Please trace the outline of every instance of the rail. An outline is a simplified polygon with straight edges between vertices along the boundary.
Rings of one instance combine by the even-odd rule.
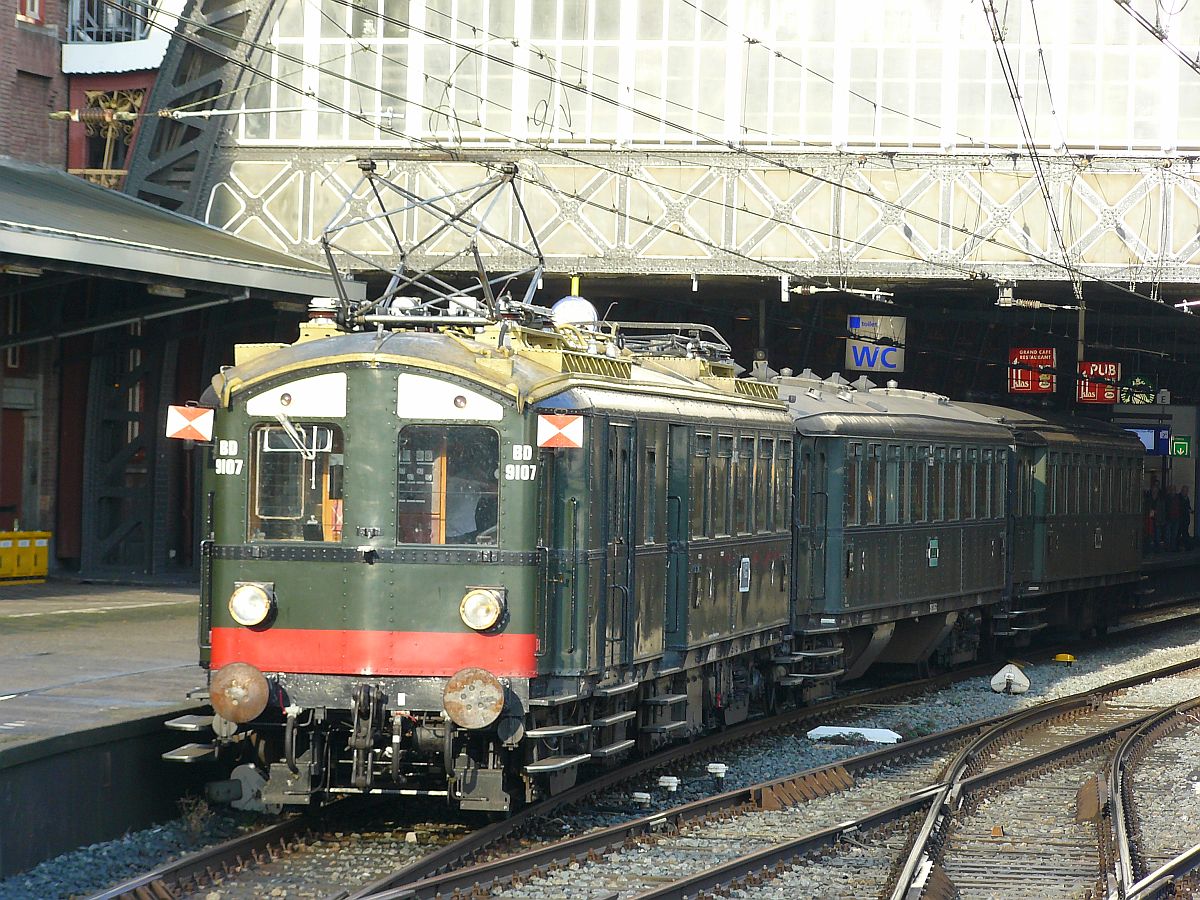
[[[501,837],[507,837],[534,820],[636,774],[629,768],[619,770],[522,812],[507,823],[497,823],[367,886],[333,896],[340,900],[418,900],[481,891],[555,864],[582,859],[618,846],[631,838],[724,812],[766,807],[806,791],[795,788],[799,783],[828,794],[830,781],[906,758],[925,755],[949,744],[979,736],[955,757],[964,763],[950,766],[951,777],[895,808],[893,817],[908,816],[928,807],[932,813],[943,809],[946,797],[969,786],[989,784],[998,776],[993,772],[968,778],[971,766],[985,748],[1007,734],[1091,705],[1097,697],[1200,666],[1198,658],[1126,679],[1014,714],[995,717],[793,775],[689,803],[682,806],[477,865],[468,865],[478,852]],[[783,856],[807,853],[808,840],[829,840],[852,825],[848,822],[836,829],[800,838],[783,848],[768,848],[746,864],[754,866],[776,865]],[[707,739],[672,752],[672,760],[711,749],[713,742]],[[712,877],[703,873],[685,880],[693,894],[665,892],[662,897],[691,896]],[[878,691],[834,701],[843,707],[879,701]],[[1071,747],[1088,746],[1114,736],[1113,730],[1075,742]],[[661,755],[632,768],[645,771],[665,764]],[[853,827],[874,827],[884,821],[874,814]],[[763,722],[738,727],[746,731],[755,724],[763,731]],[[918,865],[925,847],[917,844]],[[720,868],[722,879],[734,869]],[[716,738],[731,739],[732,729]],[[799,719],[794,713],[777,718]],[[888,694],[898,694],[897,688],[887,688]],[[827,710],[834,702],[820,705]],[[931,803],[931,790],[938,798]],[[999,771],[1011,772],[1012,765]]]
[[[1127,900],[1135,896],[1150,898],[1177,877],[1200,865],[1200,847],[1186,852],[1139,880],[1138,875],[1142,867],[1135,840],[1137,830],[1134,815],[1132,771],[1154,742],[1182,725],[1188,713],[1200,708],[1200,698],[1194,698],[1162,711],[1131,731],[1121,742],[1114,753],[1109,766],[1109,807],[1114,837],[1116,877],[1120,895]]]

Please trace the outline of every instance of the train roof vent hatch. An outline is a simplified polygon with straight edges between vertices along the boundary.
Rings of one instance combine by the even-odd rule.
[[[861,375],[857,380],[853,382],[852,386],[859,391],[868,391],[878,386],[865,375]]]

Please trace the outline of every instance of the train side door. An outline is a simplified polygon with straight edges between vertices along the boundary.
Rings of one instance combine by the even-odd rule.
[[[632,545],[634,537],[633,507],[631,500],[633,445],[633,427],[625,424],[610,424],[608,428],[606,489],[607,493],[607,560],[605,665],[610,666],[624,665],[631,661],[633,600],[631,596],[632,574]]]
[[[688,587],[688,517],[690,505],[689,498],[689,430],[687,426],[672,425],[669,432],[666,517],[668,553],[667,579],[665,597],[665,629],[667,647],[676,646],[686,641],[686,606],[690,593]]]
[[[810,453],[805,455],[801,463],[810,465],[808,480],[810,494],[809,533],[810,564],[809,581],[801,587],[808,591],[808,596],[817,600],[823,599],[825,592],[828,516],[828,471],[826,450],[820,441],[813,443]]]
[[[793,482],[795,492],[792,527],[796,538],[795,558],[793,564],[795,595],[802,607],[812,595],[812,576],[813,554],[811,531],[813,523],[812,511],[816,501],[814,492],[819,488],[812,483],[813,465],[812,445],[809,441],[798,444],[795,456],[797,466]]]
[[[540,486],[538,516],[541,527],[542,585],[535,617],[541,638],[537,656],[549,656],[551,668],[590,667],[592,642],[587,639],[595,630],[586,598],[589,573],[585,548],[588,533],[585,483],[586,459],[582,450],[545,448],[540,452],[538,472]]]

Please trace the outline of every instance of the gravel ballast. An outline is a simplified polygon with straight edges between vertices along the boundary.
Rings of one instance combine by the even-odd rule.
[[[988,677],[970,679],[905,704],[881,709],[866,709],[832,724],[891,729],[909,739],[1026,707],[1043,701],[1093,689],[1113,681],[1200,656],[1200,622],[1188,622],[1150,634],[1115,635],[1103,649],[1091,651],[1069,667],[1057,662],[1022,665],[1032,685],[1025,695],[1004,695],[991,692]],[[676,793],[657,787],[658,773],[642,782],[594,798],[587,807],[560,814],[556,826],[565,834],[622,821],[715,793],[831,763],[873,749],[874,745],[809,741],[802,733],[780,733],[755,739],[722,758],[703,760],[665,773],[680,778]],[[215,814],[209,825],[215,832],[191,834],[182,819],[130,834],[121,839],[72,851],[0,883],[0,900],[86,896],[164,862],[231,836],[239,825],[234,819]],[[288,861],[289,874],[274,873],[267,888],[213,887],[198,896],[216,900],[253,895],[292,898],[324,897],[333,861],[354,846],[354,863],[336,876],[362,883],[390,870],[421,847],[405,842],[399,853],[395,836],[376,841],[351,841]],[[708,762],[724,762],[729,768],[722,783],[707,773]],[[631,794],[637,790],[651,794],[650,808],[634,805]]]

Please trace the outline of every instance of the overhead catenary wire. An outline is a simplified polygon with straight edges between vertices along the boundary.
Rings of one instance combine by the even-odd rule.
[[[1175,55],[1196,74],[1200,74],[1200,57],[1192,57],[1178,45],[1170,39],[1160,24],[1150,22],[1144,15],[1134,8],[1129,0],[1113,0],[1117,5],[1138,24]],[[1168,16],[1180,13],[1186,6],[1186,0],[1179,10],[1167,12]]]
[[[795,166],[737,142],[722,140],[649,112],[633,108],[632,113],[653,120],[722,148],[784,170],[826,183],[835,188],[866,197],[872,201],[918,219],[965,234],[969,237],[1007,250],[1016,251],[1036,260],[1066,271],[1074,288],[1079,291],[1082,280],[1094,281],[1133,298],[1149,302],[1153,299],[1109,280],[1083,271],[1071,263],[1069,255],[1063,250],[1061,261],[1026,248],[1018,247],[995,238],[970,231],[931,215],[910,209],[880,196],[872,191],[824,177],[806,168]],[[466,52],[471,52],[535,77],[548,78],[545,74],[526,67],[522,67],[431,31],[413,26],[410,22],[372,10],[366,10],[353,0],[332,0],[340,5],[352,9],[366,11],[388,23],[403,27]],[[563,85],[563,87],[620,107],[620,101],[599,94],[584,85]],[[553,149],[533,142],[519,141],[546,152],[555,152]],[[1061,248],[1065,248],[1060,227],[1057,233]],[[499,134],[504,133],[479,125],[484,130]],[[1037,151],[1030,139],[1028,144],[1032,153]],[[464,21],[451,16],[446,16],[457,21]],[[520,140],[508,135],[508,140]],[[573,158],[565,151],[561,154]]]
[[[871,191],[821,176],[810,169],[801,169],[761,153],[755,152],[735,143],[724,142],[721,146],[738,154],[746,155],[771,166],[794,172],[831,185],[835,188],[864,196],[876,203],[894,208],[902,212],[963,234],[971,238],[1010,250],[1015,250],[1029,257],[1108,286],[1122,294],[1150,302],[1150,298],[1099,277],[1080,272],[1073,266],[1016,246],[990,236],[985,236],[929,215],[915,211],[881,197]],[[274,53],[285,59],[337,79],[364,86],[362,83],[339,72],[334,72],[281,52],[278,47],[267,46],[206,24],[180,17],[181,20],[195,28],[209,31],[222,36],[226,46],[231,41],[243,44],[252,48]],[[246,70],[294,91],[295,87],[268,73],[263,72],[207,43],[197,44],[202,49]],[[400,134],[393,129],[380,125],[380,130],[417,144],[435,149],[454,159],[463,158],[457,149],[408,134]],[[723,247],[719,247],[692,236],[690,238],[702,246],[711,246],[723,253],[747,259],[761,266],[802,278],[810,277],[768,263],[763,260]],[[520,141],[537,150],[550,153],[603,170],[616,172],[592,160],[579,160],[569,152],[528,141]],[[316,102],[361,121],[366,121],[366,117],[358,115],[325,98],[310,94]],[[384,90],[373,85],[364,85],[382,94],[426,109],[430,108],[409,98]],[[370,10],[371,15],[403,27],[410,27],[408,22]],[[597,204],[550,185],[544,185],[547,189],[593,206]],[[962,272],[966,268],[938,261],[923,260],[937,266]],[[348,0],[335,0],[342,5],[355,9],[363,9]],[[838,236],[832,237],[862,246],[870,246],[862,242]],[[486,129],[512,140],[516,139],[495,129]],[[447,40],[431,32],[430,37],[436,40]],[[480,52],[464,45],[456,44],[470,52]],[[608,102],[617,102],[609,98],[595,95]],[[509,65],[507,60],[498,60],[501,65]],[[645,224],[656,227],[655,223],[641,220]],[[661,185],[655,184],[655,188],[671,190]],[[534,76],[547,77],[542,73],[534,72]],[[972,276],[976,271],[967,269]],[[612,208],[600,207],[612,212]],[[687,128],[673,124],[677,128]]]
[[[1046,213],[1057,245],[1063,257],[1064,265],[1071,274],[1071,283],[1078,310],[1078,331],[1076,345],[1076,360],[1084,361],[1086,307],[1079,270],[1071,264],[1071,259],[1054,200],[1020,93],[1020,87],[1011,63],[997,12],[993,0],[983,0],[982,8],[989,24],[1003,74],[1026,145],[1028,154],[1046,207]]]
[[[246,63],[231,56],[216,45],[181,33],[181,38],[191,45],[258,76],[293,89],[279,78]],[[562,191],[553,185],[533,179],[525,179],[549,191],[567,196],[585,205],[615,214],[619,214],[652,228],[661,228],[656,223],[596,202],[569,192]],[[765,268],[793,277],[812,279],[773,263],[730,250],[693,237],[696,243],[709,246],[714,250],[747,260]],[[309,95],[317,102],[331,110],[365,122],[367,118],[319,96]],[[222,30],[202,23],[192,22],[195,27],[214,31],[226,37],[258,49],[271,49],[252,41],[238,37]],[[454,149],[433,142],[414,139],[416,143],[421,143],[444,154],[453,159],[463,158]],[[838,337],[845,337],[845,331],[823,328],[814,324],[804,327],[812,331]],[[991,365],[995,365],[994,359],[979,360],[975,357],[959,353],[951,352],[948,356],[968,362],[981,361]],[[913,352],[923,355],[946,355],[944,351],[921,351],[914,348]],[[381,130],[398,136],[408,138],[393,129],[380,125]],[[845,238],[841,238],[852,243],[860,243]],[[488,164],[480,163],[487,169]],[[1193,367],[1184,363],[1189,369]]]
[[[314,101],[334,111],[379,128],[383,131],[447,154],[450,159],[461,159],[462,155],[454,148],[399,132],[374,120],[370,114],[356,113],[326,98],[311,93]],[[739,258],[780,274],[815,284],[823,284],[817,278],[755,256],[722,246],[693,234],[681,235],[699,245],[723,254]],[[526,171],[523,180],[592,208],[623,217],[652,228],[662,228],[653,221],[565,190],[558,186],[535,178]],[[721,201],[672,188],[637,176],[627,171],[606,166],[596,161],[586,161],[588,166],[661,190],[696,201],[710,203],[729,208]],[[254,49],[270,50],[289,62],[294,62],[356,85],[361,83],[346,76],[300,60],[275,48],[269,48],[204,23],[190,22],[196,26],[238,41]],[[279,77],[228,55],[211,45],[181,35],[182,39],[259,77],[293,90],[294,86],[288,84]],[[951,270],[962,277],[980,277],[980,273],[962,266],[936,261],[933,265]],[[865,249],[875,245],[810,228],[811,233],[852,244]],[[572,161],[579,161],[569,152],[524,141],[533,149],[547,152]],[[780,224],[788,225],[795,224],[755,210],[740,209],[740,212]],[[388,96],[411,103],[415,101],[373,87]],[[433,108],[417,103],[422,108],[435,113]],[[920,257],[909,255],[915,261],[927,262]]]
[[[795,225],[792,221],[781,219],[773,215],[740,207],[733,207],[723,201],[671,187],[645,179],[624,170],[619,171],[603,165],[595,161],[587,161],[586,165],[615,174],[646,186],[666,191],[688,200],[716,205],[726,210],[733,210],[781,225]],[[891,249],[894,255],[954,271],[958,275],[970,278],[989,277],[985,271],[940,261],[931,261],[924,257]],[[844,242],[863,249],[881,249],[875,245],[818,229],[807,225],[806,230],[817,236],[824,237],[836,242]],[[390,58],[376,48],[353,37],[343,25],[332,20],[322,9],[320,13],[349,39],[358,42],[363,49],[386,60]],[[568,159],[579,161],[567,151],[545,147],[539,143],[519,141],[539,150],[560,155]],[[695,165],[695,160],[687,160],[657,151],[653,151],[655,159],[669,159],[684,165]],[[479,94],[464,90],[467,95],[475,98],[481,102],[493,102]],[[512,113],[514,109],[501,103],[497,103],[497,107]],[[544,185],[548,190],[559,191],[556,187]],[[417,104],[424,109],[432,111],[427,105]],[[579,200],[579,195],[565,194]],[[606,211],[614,211],[606,207],[601,207]],[[798,275],[798,277],[813,279],[807,276]],[[473,124],[483,127],[478,121]],[[306,0],[312,4],[313,0]],[[339,3],[343,0],[334,0]]]

